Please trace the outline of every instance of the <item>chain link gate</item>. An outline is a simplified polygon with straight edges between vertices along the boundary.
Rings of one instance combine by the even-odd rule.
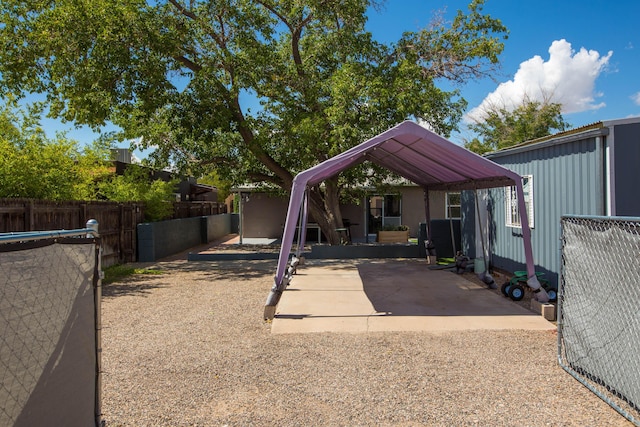
[[[100,241],[97,231],[97,222],[90,220],[86,229],[62,231],[0,234],[0,425],[13,427],[41,425],[80,426],[101,425],[100,391],[100,354],[101,350],[100,323]]]
[[[558,300],[558,359],[562,368],[636,425],[640,426],[640,218],[565,216],[561,220],[562,233],[561,276]]]

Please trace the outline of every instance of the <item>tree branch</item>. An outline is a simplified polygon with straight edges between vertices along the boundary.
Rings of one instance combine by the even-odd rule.
[[[185,66],[185,67],[194,72],[198,72],[202,70],[202,66],[199,66],[201,65],[195,63],[189,59],[183,56],[174,57],[175,61],[176,60]]]
[[[174,0],[169,0],[169,4],[170,3],[175,7],[176,7],[181,14],[193,20],[197,20],[197,15],[180,4],[178,1]]]
[[[267,182],[275,185],[283,189],[283,183],[280,178],[276,176],[270,175],[260,172],[248,172],[248,178],[252,181],[256,183]]]
[[[238,95],[229,90],[230,89],[217,79],[212,79],[220,93],[221,93],[238,126],[238,130],[246,146],[253,155],[271,171],[277,176],[279,185],[286,190],[290,190],[293,180],[293,176],[288,170],[283,167],[256,142],[254,134],[250,127],[248,127],[240,105]],[[221,50],[228,51],[223,34],[218,34],[196,14],[184,7],[176,0],[168,0],[181,14],[206,28],[206,33],[212,37]],[[183,56],[174,58],[178,61],[194,72],[201,71],[203,67]],[[277,16],[291,29],[292,28],[290,24],[283,15],[279,14],[274,6],[268,4],[262,0],[258,2]],[[228,72],[233,86],[234,71],[231,64],[225,64],[224,69]],[[224,21],[221,16],[217,16],[221,28],[224,32]],[[305,19],[305,25],[309,22]]]
[[[279,12],[274,5],[262,0],[258,0],[259,5],[260,4],[277,17],[288,27],[292,37],[291,44],[292,54],[293,60],[296,65],[296,72],[300,77],[304,77],[304,71],[302,67],[302,57],[300,53],[299,44],[303,29],[313,20],[313,14],[311,13],[305,18],[303,18],[299,24],[295,27],[284,15]]]
[[[222,48],[224,47],[224,43],[222,37],[215,32],[209,25],[206,25],[200,17],[192,11],[183,6],[176,0],[168,0],[179,12],[179,13],[197,23],[205,29],[205,33],[214,39],[218,45]]]

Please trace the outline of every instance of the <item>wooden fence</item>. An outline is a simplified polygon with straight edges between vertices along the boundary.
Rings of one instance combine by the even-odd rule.
[[[192,201],[188,202],[174,202],[174,212],[173,219],[186,218],[202,216],[218,215],[219,214],[227,213],[227,208],[224,203],[220,203],[208,201]]]
[[[144,222],[144,204],[135,202],[121,203],[117,202],[77,201],[66,201],[60,202],[30,199],[14,199],[0,198],[0,233],[70,229],[84,228],[88,219],[97,219],[103,247],[102,260],[103,267],[129,262],[135,262],[137,258],[137,224]],[[226,212],[226,205],[214,202],[175,202],[173,219],[220,214]]]
[[[144,205],[139,203],[97,202],[66,201],[62,202],[28,199],[0,199],[0,233],[11,232],[36,231],[85,228],[88,219],[96,219],[99,224],[99,232],[101,236],[103,249],[102,258],[103,267],[121,263],[136,261],[136,227],[138,223],[142,222]]]

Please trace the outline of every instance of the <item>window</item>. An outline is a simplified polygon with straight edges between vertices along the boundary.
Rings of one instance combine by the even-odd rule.
[[[446,192],[446,218],[458,219],[461,218],[461,192]]]
[[[382,229],[386,226],[396,226],[401,224],[402,199],[400,195],[386,195],[382,196],[373,196],[369,198],[368,230],[372,233],[376,232]]]
[[[518,208],[518,203],[516,186],[505,187],[506,222],[506,226],[521,228],[521,221]],[[530,228],[534,227],[533,189],[533,176],[529,175],[523,177],[523,192],[526,209],[527,209],[529,226]]]

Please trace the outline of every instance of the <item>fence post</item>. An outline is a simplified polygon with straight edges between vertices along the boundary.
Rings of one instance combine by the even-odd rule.
[[[25,209],[24,217],[25,227],[24,225],[25,231],[34,231],[35,222],[34,217],[34,199],[28,199],[24,207]]]
[[[86,203],[81,203],[79,206],[79,224],[81,224],[86,221],[87,221],[87,207]]]
[[[125,239],[124,236],[124,205],[125,204],[121,203],[117,206],[119,207],[118,224],[118,245],[119,261],[121,264],[124,260],[124,247],[123,249]]]

